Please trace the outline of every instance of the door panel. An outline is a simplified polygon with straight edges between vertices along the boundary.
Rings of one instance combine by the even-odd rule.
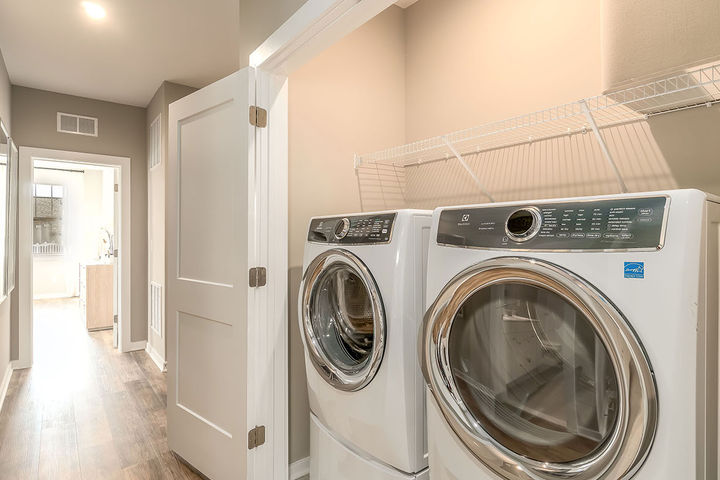
[[[237,118],[237,105],[230,101],[178,121],[178,175],[180,186],[178,197],[179,209],[178,276],[233,288],[233,263],[226,260],[226,256],[231,248],[236,246],[229,243],[245,215],[238,216],[238,205],[232,201],[233,194],[244,190],[242,186],[247,184],[247,165],[237,161],[243,156],[243,145],[235,140],[236,132],[229,128]]]
[[[168,442],[171,449],[208,477],[215,479],[246,479],[250,454],[247,447],[248,429],[248,312],[255,308],[247,282],[248,269],[254,258],[247,239],[255,236],[254,218],[249,215],[254,191],[254,129],[248,123],[248,108],[254,96],[254,80],[250,69],[245,69],[198,91],[172,104],[169,111],[169,149],[167,179],[167,218],[166,233],[168,289],[166,294],[168,363]]]
[[[225,395],[208,395],[207,392],[222,392],[226,379],[218,375],[208,375],[207,372],[221,371],[223,366],[232,362],[232,326],[212,321],[201,317],[179,312],[177,318],[177,358],[181,360],[177,366],[177,404],[198,417],[206,420],[210,426],[224,434],[231,430],[232,420],[236,413],[233,408],[232,399]],[[194,361],[182,361],[182,359],[191,359]]]

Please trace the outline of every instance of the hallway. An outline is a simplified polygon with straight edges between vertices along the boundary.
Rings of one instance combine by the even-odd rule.
[[[165,406],[166,398],[165,377],[144,351],[122,354],[112,348],[112,330],[87,333],[81,318],[80,306],[77,299],[35,301],[34,346],[35,362],[33,368],[14,371],[0,418],[0,476],[3,480],[18,479],[195,479],[200,478],[174,457],[167,447]]]

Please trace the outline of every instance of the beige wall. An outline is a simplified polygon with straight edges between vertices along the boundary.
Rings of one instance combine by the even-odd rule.
[[[0,383],[2,379],[11,360],[11,306],[13,298],[17,295],[15,290],[14,295],[10,296],[0,303]],[[0,51],[0,118],[13,135],[11,120],[11,85],[2,54]]]
[[[714,0],[603,0],[602,20],[603,30],[603,61],[604,65],[603,90],[610,90],[660,74],[674,72],[683,67],[692,66],[720,59],[720,2]]]
[[[391,8],[345,38],[291,75],[289,79],[290,110],[289,123],[289,216],[290,366],[290,462],[296,461],[309,455],[309,416],[303,350],[299,332],[297,314],[297,298],[303,260],[303,250],[310,216],[360,211],[358,190],[352,160],[355,149],[372,150],[404,142],[404,63],[405,49],[403,11],[397,7]]]
[[[479,0],[421,0],[406,10],[407,72],[407,95],[406,99],[407,141],[412,141],[507,118],[598,94],[601,86],[601,35],[600,22],[601,0],[525,0],[503,1]]]
[[[147,336],[147,180],[146,153],[146,109],[22,87],[12,86],[12,102],[14,114],[14,135],[18,145],[61,150],[129,157],[131,161],[131,186],[132,190],[131,207],[131,248],[132,252],[131,275],[132,288],[131,297],[131,341],[145,340]],[[99,118],[99,137],[93,137],[58,133],[56,125],[56,115],[57,111],[85,115]]]
[[[165,81],[161,84],[147,107],[146,126],[148,142],[150,141],[150,126],[157,117],[161,116],[161,133],[162,153],[160,165],[150,170],[149,157],[147,166],[148,172],[148,243],[149,247],[148,268],[148,280],[158,283],[165,288],[165,204],[166,166],[168,146],[168,107],[170,103],[191,93],[197,89]],[[166,339],[158,335],[148,327],[148,341],[150,345],[161,358],[165,360]]]

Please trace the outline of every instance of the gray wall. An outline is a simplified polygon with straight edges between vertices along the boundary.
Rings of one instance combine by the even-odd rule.
[[[141,341],[147,338],[147,178],[146,151],[146,109],[17,86],[12,86],[12,107],[15,115],[13,132],[17,145],[24,146],[127,157],[131,157],[131,186],[132,190],[131,217],[131,280],[132,284],[131,299],[131,341]],[[94,137],[57,133],[56,116],[57,111],[99,118],[99,137]]]
[[[161,114],[161,130],[162,156],[160,164],[150,171],[148,162],[148,242],[149,246],[148,271],[148,279],[165,287],[165,202],[166,170],[168,146],[168,112],[170,103],[191,93],[197,89],[165,81],[161,84],[147,107],[146,125],[148,140],[150,142],[150,125]],[[165,359],[166,339],[158,335],[148,328],[148,343],[161,358]]]
[[[0,303],[0,383],[3,378],[8,365],[11,359],[11,313],[12,295]],[[2,54],[0,51],[0,118],[12,136],[13,132],[11,122],[11,87],[9,78]]]

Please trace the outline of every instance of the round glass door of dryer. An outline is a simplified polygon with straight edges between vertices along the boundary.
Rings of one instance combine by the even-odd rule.
[[[426,313],[421,348],[423,373],[444,418],[459,438],[476,457],[504,479],[556,479],[593,480],[600,478],[629,478],[640,466],[650,450],[657,426],[657,392],[651,367],[644,350],[626,320],[600,292],[581,278],[556,265],[535,259],[515,257],[499,257],[468,268],[449,282]]]
[[[564,463],[580,460],[590,455],[603,445],[613,432],[618,416],[619,387],[608,352],[584,314],[556,293],[544,288],[509,281],[481,289],[470,296],[455,316],[449,336],[448,352],[451,371],[458,392],[469,413],[481,429],[502,445],[522,456],[542,462]]]
[[[385,341],[385,314],[378,288],[370,272],[361,260],[348,251],[337,249],[326,252],[315,259],[307,269],[301,287],[301,328],[308,353],[315,370],[329,383],[340,390],[355,391],[367,385],[376,374],[383,356]]]

